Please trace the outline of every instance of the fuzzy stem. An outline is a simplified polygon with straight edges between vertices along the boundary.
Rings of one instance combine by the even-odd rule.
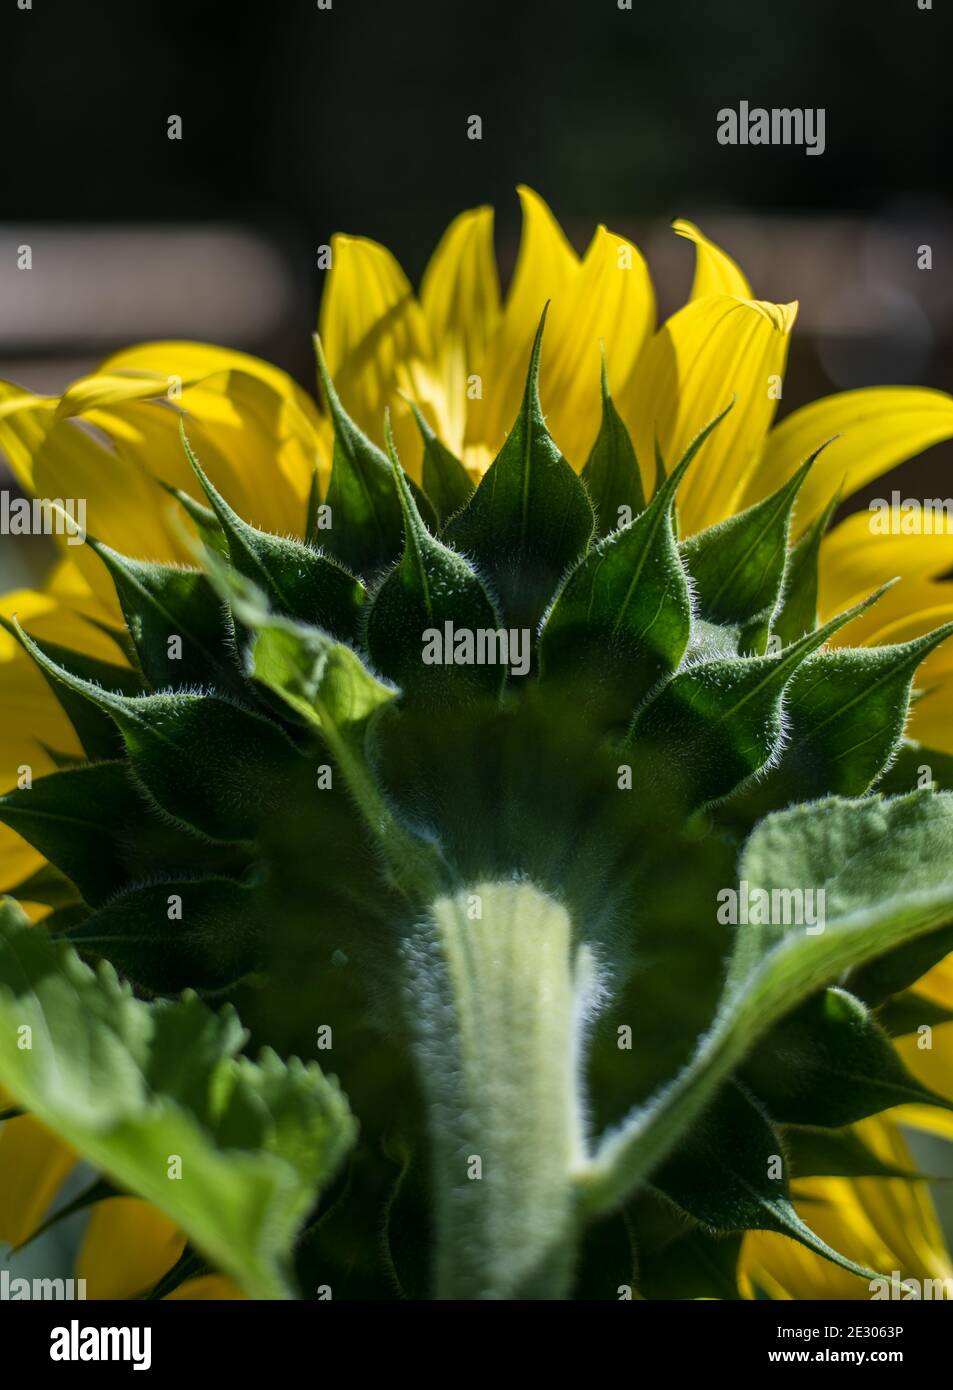
[[[405,948],[409,971],[408,1012],[416,1031],[416,1052],[430,1109],[437,1230],[435,1293],[442,1299],[560,1298],[568,1294],[578,1239],[573,1173],[583,1161],[581,1037],[594,979],[591,958],[583,947],[574,954],[571,924],[564,908],[530,884],[480,883],[472,889],[437,899]]]

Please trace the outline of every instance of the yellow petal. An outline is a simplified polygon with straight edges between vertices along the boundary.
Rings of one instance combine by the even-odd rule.
[[[933,1028],[929,1048],[920,1047],[920,1035],[914,1034],[895,1040],[895,1047],[908,1068],[921,1083],[948,1100],[953,1101],[953,1025],[948,1024]],[[939,1119],[941,1135],[948,1131],[951,1115],[930,1107],[921,1107],[931,1119],[917,1127],[930,1129]]]
[[[917,982],[915,989],[916,993],[942,1006],[953,1009],[953,955],[949,955],[937,964]]]
[[[402,464],[419,478],[422,444],[404,395],[431,409],[441,430],[447,426],[445,402],[435,383],[427,322],[402,269],[387,249],[368,239],[336,234],[331,241],[332,263],[320,309],[320,333],[329,369],[345,409],[370,438],[382,446],[384,408],[390,408],[395,439]]]
[[[56,769],[49,750],[81,757],[81,745],[63,709],[39,669],[12,635],[0,628],[0,792],[17,786],[21,768],[29,766],[34,780]],[[0,616],[9,621],[15,614],[29,632],[40,638],[118,665],[126,661],[116,644],[88,618],[106,621],[109,616],[86,587],[69,559],[56,567],[44,593],[27,589],[0,595]],[[8,827],[0,825],[0,891],[11,891],[43,864],[42,857]]]
[[[798,524],[801,528],[820,512],[841,485],[845,496],[930,446],[953,435],[953,397],[939,391],[908,387],[871,387],[832,395],[796,410],[773,430],[742,494],[742,505],[749,505],[776,490],[817,447],[838,435],[823,451],[801,489],[798,500]]]
[[[447,432],[444,442],[457,454],[462,453],[467,411],[467,376],[475,372],[500,321],[500,295],[493,244],[493,210],[487,206],[460,214],[450,225],[431,258],[421,283],[420,302],[428,326],[436,373],[446,402]]]
[[[87,1281],[86,1296],[91,1299],[129,1299],[148,1291],[177,1261],[185,1246],[185,1239],[170,1220],[150,1204],[138,1198],[116,1197],[97,1202],[92,1208],[76,1266],[76,1276]]]
[[[903,1277],[947,1279],[953,1270],[926,1184],[899,1179],[840,1179],[818,1178],[797,1182],[797,1207],[802,1217],[828,1244],[857,1262],[886,1275],[898,1269]],[[760,1232],[747,1235],[742,1252],[742,1269],[750,1294],[752,1282],[781,1298],[870,1299],[869,1282],[842,1270],[785,1237]],[[859,1136],[882,1160],[913,1169],[914,1164],[894,1122],[879,1116],[855,1126]]]
[[[687,305],[670,317],[648,344],[637,365],[629,398],[620,401],[620,411],[633,421],[634,442],[647,489],[652,490],[656,435],[667,467],[672,468],[697,433],[735,397],[733,409],[706,442],[693,463],[679,494],[679,516],[683,534],[689,535],[733,513],[735,500],[761,447],[776,407],[777,385],[783,374],[796,306],[710,295]]]
[[[30,1115],[0,1123],[0,1242],[16,1246],[25,1241],[41,1222],[76,1160],[75,1153]],[[6,1095],[0,1097],[0,1109],[16,1103]]]
[[[870,512],[864,510],[849,516],[823,538],[819,566],[819,606],[824,620],[849,607],[873,589],[898,576],[908,580],[925,580],[944,574],[953,567],[953,526],[946,534],[899,536],[873,534],[870,529]],[[867,615],[876,626],[883,626],[880,616],[884,611],[883,600]],[[851,645],[857,644],[857,629],[851,624],[844,632],[844,638]],[[905,610],[911,611],[912,595],[905,600]]]
[[[264,529],[279,533],[303,534],[307,498],[315,468],[329,465],[328,430],[314,403],[284,372],[250,356],[197,344],[169,342],[148,345],[116,356],[99,372],[72,384],[57,409],[60,419],[79,414],[108,436],[122,460],[194,495],[200,495],[179,438],[179,415],[186,414],[189,434],[211,479],[240,514]],[[163,505],[160,515],[165,527],[176,510]]]
[[[165,1298],[169,1301],[183,1300],[190,1301],[198,1300],[209,1301],[242,1300],[245,1296],[234,1282],[225,1276],[219,1275],[207,1275],[189,1280],[180,1285]]]
[[[33,479],[33,457],[52,425],[57,402],[55,398],[37,396],[11,383],[0,381],[0,447],[6,456],[15,475],[25,489],[31,490]]]
[[[540,394],[549,429],[561,451],[577,469],[583,468],[599,429],[602,412],[600,377],[600,342],[605,344],[609,382],[614,395],[623,400],[638,359],[655,325],[654,294],[646,263],[632,242],[599,226],[576,275],[554,296],[547,318],[541,365]]]
[[[174,561],[186,558],[182,545],[175,543],[160,519],[167,502],[166,494],[139,463],[132,462],[94,438],[75,421],[68,419],[58,421],[50,430],[34,458],[34,490],[39,497],[86,500],[86,532],[135,558]],[[64,553],[70,555],[102,602],[109,604],[112,584],[101,563],[85,545],[64,546]]]
[[[34,780],[54,770],[55,764],[47,749],[79,756],[80,744],[66,716],[38,668],[12,636],[0,628],[0,792],[17,786],[23,767],[28,767]],[[64,635],[65,625],[56,618],[59,609],[53,600],[29,591],[19,591],[0,596],[0,614],[8,620],[15,612],[26,627],[44,637],[51,629],[55,639]],[[0,892],[11,890],[42,865],[42,857],[7,826],[0,827]]]
[[[255,378],[302,416],[312,428],[316,427],[319,416],[316,406],[309,395],[284,371],[268,362],[255,356],[210,344],[184,341],[157,341],[126,348],[107,359],[98,370],[101,375],[138,373],[163,379],[165,383],[160,393],[164,395],[172,382],[198,382],[221,373],[236,372]]]
[[[546,302],[556,300],[578,275],[579,261],[550,210],[538,195],[524,186],[518,187],[523,219],[519,255],[498,331],[487,351],[482,371],[482,398],[470,402],[466,441],[468,454],[485,464],[495,456],[514,421],[523,392],[531,344]],[[544,367],[549,348],[548,341],[543,348]]]
[[[56,406],[56,419],[71,418],[95,409],[103,409],[130,401],[139,401],[166,397],[171,379],[156,372],[111,372],[101,371],[72,382]]]
[[[9,620],[15,614],[28,631],[40,638],[113,664],[127,664],[121,649],[97,624],[105,623],[115,628],[122,626],[119,608],[115,598],[107,605],[101,604],[84,579],[81,571],[70,557],[77,552],[70,550],[65,558],[56,565],[41,590],[17,590],[0,595],[0,615]],[[2,662],[15,658],[24,660],[29,668],[34,666],[14,637],[0,630],[0,680],[3,672]]]
[[[745,299],[753,299],[751,287],[746,277],[731,257],[703,234],[699,228],[687,220],[679,219],[672,223],[675,233],[693,242],[696,249],[696,268],[690,296],[691,301],[710,295],[726,294]]]

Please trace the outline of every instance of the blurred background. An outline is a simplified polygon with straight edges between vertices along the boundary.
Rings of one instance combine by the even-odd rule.
[[[0,377],[52,393],[124,343],[159,337],[202,338],[269,357],[312,386],[311,340],[322,287],[315,252],[338,229],[386,242],[415,283],[446,224],[461,209],[489,201],[497,207],[497,243],[504,284],[513,266],[520,229],[515,184],[526,181],[546,198],[580,252],[598,220],[637,240],[650,259],[663,313],[680,303],[692,282],[692,248],[667,230],[674,216],[694,219],[742,263],[759,297],[802,303],[780,414],[832,390],[890,382],[953,387],[953,104],[950,93],[951,7],[942,0],[754,0],[631,0],[484,0],[286,0],[269,5],[256,0],[6,0],[0,16],[0,120],[4,134],[0,216]],[[754,106],[826,109],[826,150],[817,158],[796,147],[720,146],[715,113],[744,99]],[[953,444],[931,450],[903,472],[906,496],[949,496]],[[0,591],[25,583],[45,562],[45,541],[16,546],[0,536]],[[50,1274],[51,1253],[36,1244],[23,1258]],[[17,269],[17,247],[33,247],[33,272]],[[483,141],[467,140],[467,117],[482,117]],[[900,484],[888,475],[849,505]],[[932,246],[933,269],[917,269],[918,247]],[[167,139],[169,116],[181,116],[183,139]],[[941,1155],[919,1150],[924,1170],[938,1171]],[[64,1224],[54,1238],[68,1248],[74,1237]],[[953,1200],[937,1191],[953,1223]]]
[[[336,229],[371,236],[391,247],[415,282],[446,223],[462,208],[493,202],[504,281],[514,259],[520,228],[515,183],[528,182],[547,199],[578,249],[584,249],[597,220],[639,239],[653,266],[663,310],[676,306],[691,284],[692,249],[667,230],[676,215],[697,220],[741,260],[760,297],[802,302],[784,410],[825,391],[888,381],[949,385],[953,313],[953,112],[949,92],[950,5],[930,0],[736,0],[717,6],[701,0],[588,0],[281,0],[188,0],[7,0],[0,18],[0,113],[5,134],[0,222],[0,375],[51,392],[120,344],[159,336],[201,337],[269,356],[310,385],[313,377],[310,335],[322,286],[315,251]],[[796,147],[722,146],[716,142],[716,112],[741,100],[769,107],[826,108],[826,150],[817,158]],[[33,273],[17,270],[16,246],[33,246]],[[917,270],[917,246],[933,246],[933,270]],[[483,117],[483,141],[465,137],[470,114]],[[182,140],[167,139],[168,117],[182,118]]]

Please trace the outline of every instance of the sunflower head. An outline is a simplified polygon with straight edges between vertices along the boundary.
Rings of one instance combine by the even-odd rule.
[[[791,1240],[864,1292],[885,1255],[851,1230],[820,1234],[795,1207],[799,1181],[904,1176],[872,1118],[897,1106],[949,1107],[892,1042],[937,1021],[913,985],[947,955],[953,906],[953,805],[939,788],[945,761],[905,738],[915,675],[953,630],[937,602],[914,630],[872,643],[874,615],[893,600],[876,563],[859,564],[837,585],[825,565],[840,482],[870,468],[815,418],[788,421],[767,437],[794,309],[755,301],[738,267],[687,223],[699,261],[691,303],[653,335],[651,288],[636,249],[601,228],[580,264],[539,201],[526,193],[527,234],[506,308],[500,308],[484,211],[453,224],[416,300],[380,247],[339,240],[317,348],[323,414],[268,367],[185,347],[171,400],[148,348],[121,358],[50,406],[14,392],[5,441],[34,489],[57,467],[93,468],[70,418],[82,414],[114,439],[108,465],[161,505],[162,546],[122,544],[122,528],[93,508],[75,604],[113,645],[110,659],[11,616],[9,630],[58,704],[68,740],[43,742],[51,769],[0,796],[0,819],[40,856],[14,894],[47,910],[43,927],[6,926],[0,962],[0,1014],[66,1012],[59,1043],[109,1050],[107,1119],[144,1122],[120,1076],[123,1047],[135,1057],[171,1134],[112,1145],[46,1072],[0,1050],[0,1077],[14,1099],[99,1165],[113,1187],[156,1202],[191,1241],[164,1292],[206,1267],[227,1271],[250,1293],[287,1292],[292,1248],[300,1282],[371,1296],[388,1279],[410,1297],[721,1296],[785,1286],[766,1249],[738,1261],[747,1232]],[[202,1136],[181,1196],[169,1197],[149,1164],[187,1121]],[[271,1177],[286,1194],[279,1248],[264,1249],[245,1184]],[[946,398],[910,392],[911,450],[950,424]],[[897,394],[875,393],[856,433],[863,446],[871,417],[896,433]],[[235,1014],[267,1052],[243,1059]],[[333,1064],[342,1092],[294,1052]],[[228,1178],[220,1213],[204,1194]]]

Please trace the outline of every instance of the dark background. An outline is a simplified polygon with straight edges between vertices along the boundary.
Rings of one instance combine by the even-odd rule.
[[[514,184],[527,181],[546,197],[580,248],[598,220],[643,234],[677,215],[719,226],[718,213],[745,214],[755,247],[756,294],[823,299],[844,273],[825,278],[814,244],[797,252],[798,237],[757,235],[771,216],[856,217],[847,230],[905,226],[950,228],[951,196],[950,5],[922,12],[916,0],[723,0],[636,0],[628,13],[609,0],[337,0],[328,11],[306,0],[34,0],[30,12],[2,0],[0,110],[4,138],[1,221],[7,242],[44,224],[233,222],[258,230],[279,253],[295,289],[278,321],[238,332],[236,345],[261,349],[310,380],[310,333],[320,290],[313,249],[340,228],[388,243],[415,281],[442,229],[457,211],[487,200],[496,205],[503,272],[511,264],[519,224]],[[827,150],[818,158],[796,148],[718,146],[716,111],[744,99],[761,106],[825,107]],[[948,311],[951,236],[941,257],[937,247],[930,293],[903,264],[907,293],[930,300],[941,277]],[[662,301],[674,300],[689,282],[690,255],[684,247],[670,292],[662,266]],[[67,342],[30,345],[29,355],[87,346],[73,327]],[[0,299],[8,358],[21,352]],[[483,117],[483,141],[465,138],[469,114]],[[166,139],[167,116],[182,115],[184,139]],[[828,333],[831,314],[807,300],[808,329],[819,314]],[[917,375],[923,381],[937,368],[931,359]],[[931,345],[947,331],[931,322]]]

